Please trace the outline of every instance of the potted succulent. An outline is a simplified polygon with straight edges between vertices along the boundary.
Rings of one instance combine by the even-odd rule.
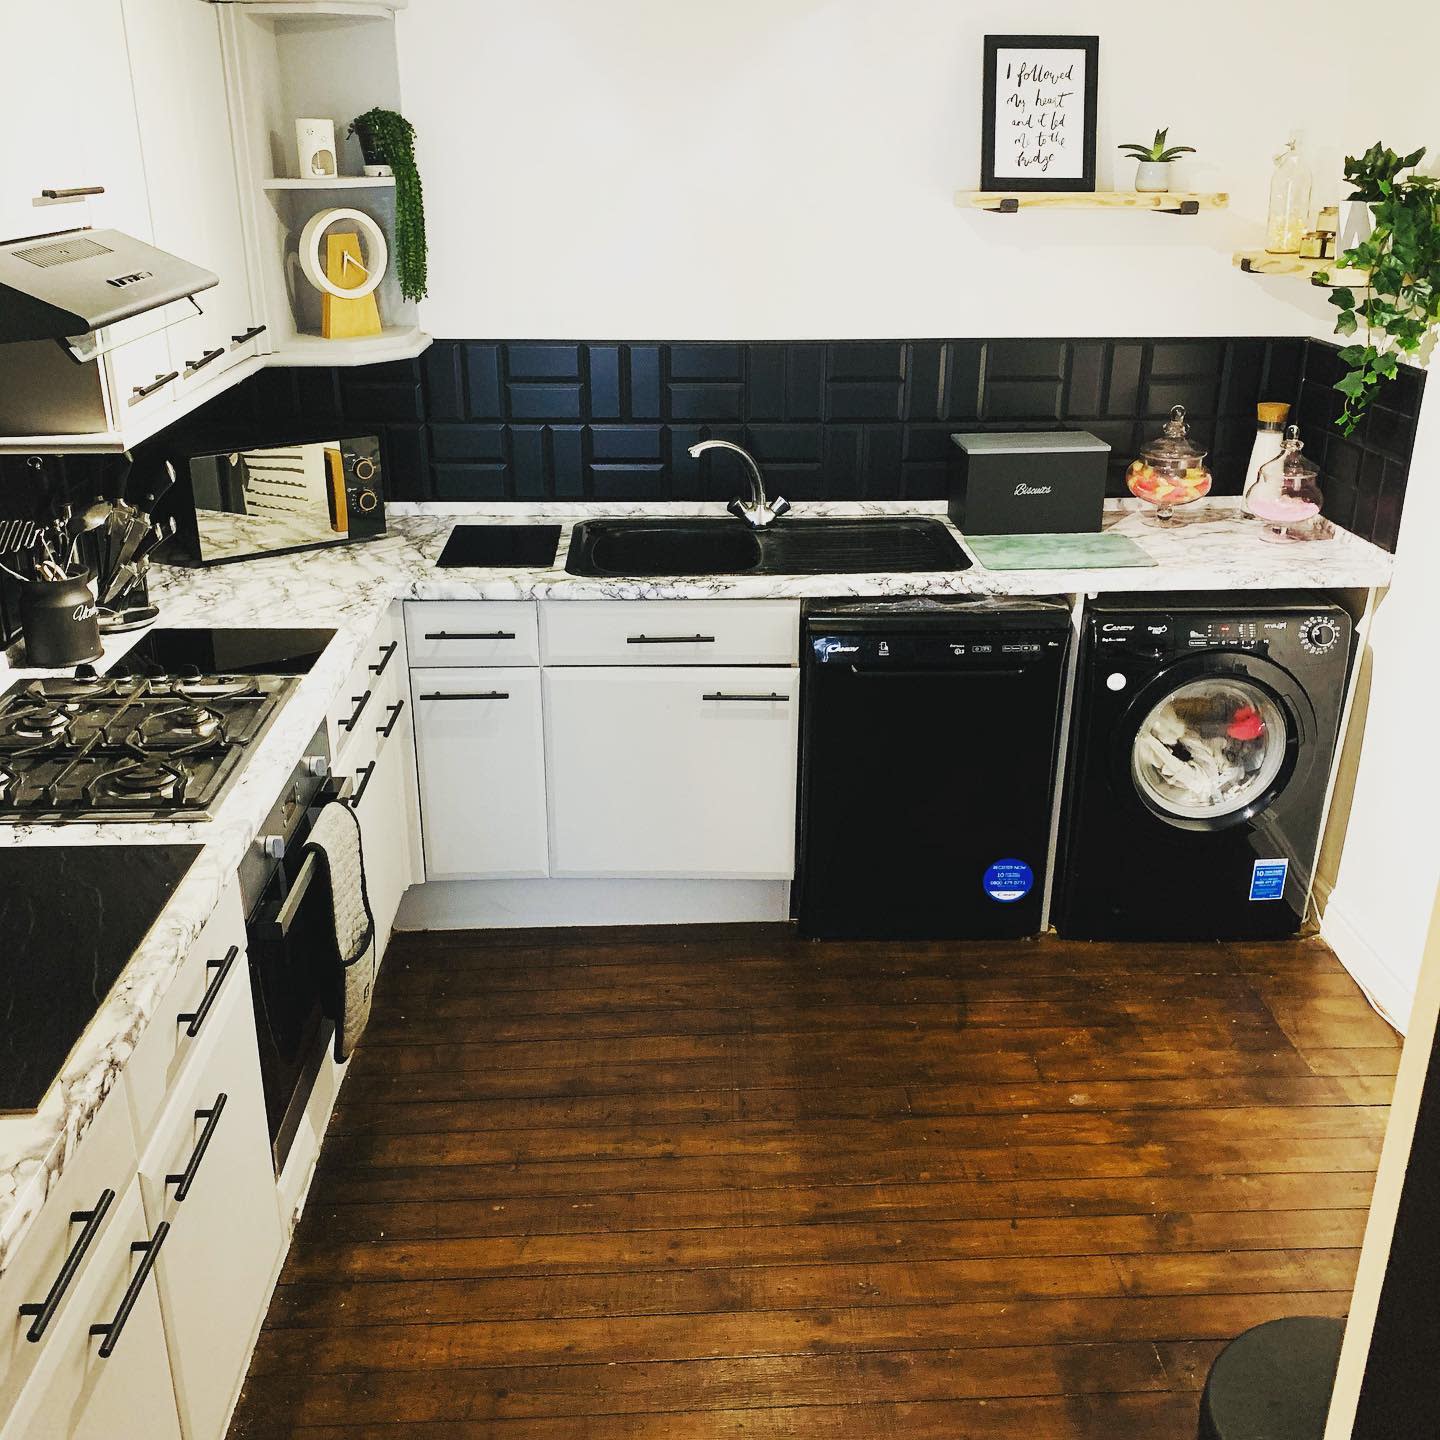
[[[1138,160],[1135,189],[1139,193],[1164,193],[1170,189],[1170,164],[1184,154],[1196,152],[1193,146],[1168,146],[1168,127],[1156,131],[1153,143],[1147,144],[1132,142],[1119,146],[1120,151]]]
[[[374,107],[353,119],[349,131],[359,139],[366,175],[395,175],[395,247],[397,278],[404,298],[419,301],[427,291],[427,246],[422,188],[414,153],[415,128],[398,112]]]
[[[1364,326],[1364,337],[1339,351],[1347,372],[1334,386],[1346,399],[1337,426],[1344,435],[1355,431],[1380,385],[1396,376],[1401,359],[1412,355],[1424,364],[1440,336],[1440,178],[1414,173],[1413,167],[1425,157],[1424,148],[1402,157],[1376,144],[1358,160],[1347,158],[1345,176],[1377,197],[1364,201],[1373,228],[1339,255],[1337,265],[1365,272],[1364,285],[1334,287],[1329,298],[1339,311],[1336,333],[1354,337]],[[1329,272],[1318,272],[1316,283],[1329,284]]]

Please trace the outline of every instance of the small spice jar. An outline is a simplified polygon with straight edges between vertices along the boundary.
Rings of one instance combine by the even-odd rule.
[[[1140,458],[1131,464],[1126,473],[1127,487],[1136,498],[1156,507],[1153,517],[1155,523],[1168,524],[1174,520],[1174,507],[1198,500],[1209,493],[1213,483],[1212,473],[1205,464],[1206,453],[1189,439],[1184,406],[1176,405],[1172,410],[1162,435],[1142,448]]]

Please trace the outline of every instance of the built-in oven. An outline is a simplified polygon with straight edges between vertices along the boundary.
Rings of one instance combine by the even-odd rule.
[[[303,848],[321,806],[346,797],[350,781],[338,782],[330,776],[328,743],[322,726],[292,774],[241,864],[240,883],[246,908],[249,960],[266,1115],[276,1176],[282,1172],[333,1039],[334,919],[327,885],[311,883],[320,869]]]

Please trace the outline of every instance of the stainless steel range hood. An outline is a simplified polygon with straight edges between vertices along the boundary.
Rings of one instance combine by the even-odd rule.
[[[72,339],[194,295],[219,283],[217,275],[114,229],[75,231],[0,245],[0,342]]]

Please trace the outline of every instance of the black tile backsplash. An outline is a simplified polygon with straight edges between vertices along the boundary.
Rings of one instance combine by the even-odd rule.
[[[1342,371],[1335,346],[1316,341],[1240,337],[1146,340],[1130,338],[751,342],[436,341],[419,359],[357,368],[264,370],[140,449],[136,462],[222,434],[262,443],[266,433],[367,425],[385,435],[390,495],[406,500],[693,500],[730,498],[744,483],[736,457],[717,451],[693,461],[686,447],[703,438],[731,438],[755,452],[777,491],[795,499],[943,499],[953,458],[952,431],[1058,427],[1089,430],[1112,445],[1109,493],[1122,496],[1124,468],[1177,402],[1187,406],[1196,438],[1210,449],[1218,495],[1239,493],[1254,434],[1254,405],[1261,399],[1291,400],[1313,456],[1322,464],[1327,514],[1391,550],[1395,545],[1425,376],[1409,367],[1384,391],[1357,435],[1348,441],[1332,429],[1341,399],[1331,388]],[[87,504],[117,462],[111,457],[52,458],[48,483]],[[0,517],[30,513],[37,500],[34,476],[22,457],[0,457]],[[14,586],[0,576],[0,638],[14,633]]]

